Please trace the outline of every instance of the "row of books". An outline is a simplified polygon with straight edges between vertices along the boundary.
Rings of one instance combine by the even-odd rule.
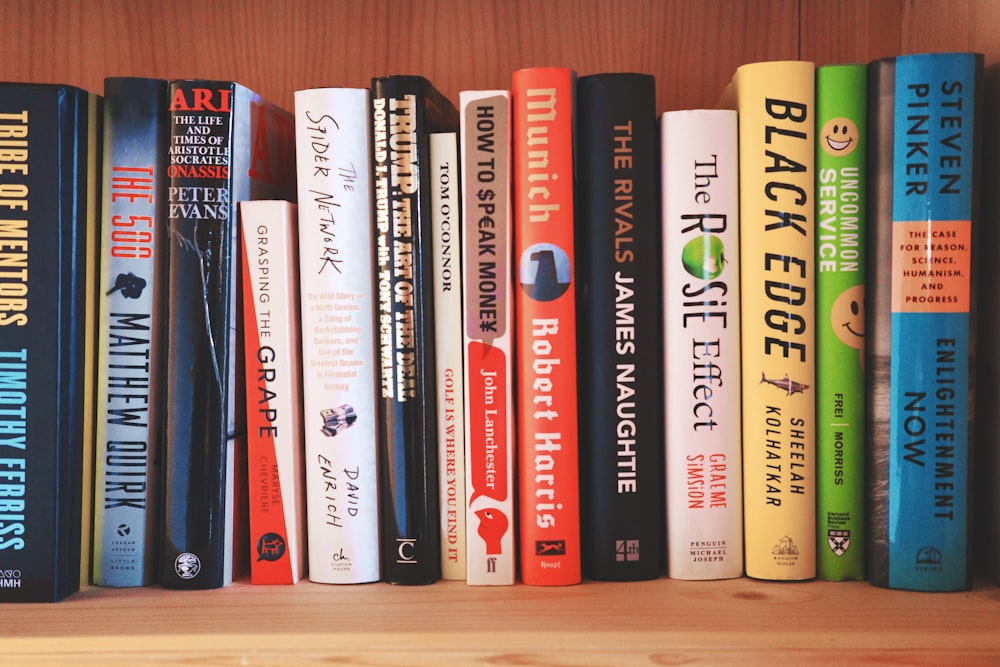
[[[223,586],[248,564],[253,583],[431,582],[444,577],[476,585],[674,578],[863,579],[894,588],[961,591],[972,582],[972,414],[979,399],[983,553],[997,563],[996,457],[991,432],[999,376],[989,344],[1000,332],[987,300],[1000,279],[978,255],[991,233],[978,224],[983,136],[987,160],[1000,161],[984,108],[983,61],[977,54],[918,54],[857,65],[816,67],[800,60],[740,66],[717,108],[656,113],[654,77],[642,74],[577,75],[565,67],[518,70],[508,90],[468,90],[453,104],[421,76],[376,77],[370,89],[324,88],[296,91],[294,111],[280,110],[236,82],[108,78],[101,96],[65,86],[5,83],[0,111],[0,246],[2,451],[0,600],[59,599],[84,584],[200,588]],[[979,333],[979,394],[975,393],[975,333]]]

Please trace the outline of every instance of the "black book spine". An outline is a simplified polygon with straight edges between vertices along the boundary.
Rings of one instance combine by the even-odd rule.
[[[997,442],[1000,434],[1000,362],[1000,310],[996,306],[1000,288],[1000,262],[987,260],[977,262],[980,269],[980,288],[978,292],[978,313],[976,383],[975,486],[974,507],[975,533],[978,543],[979,566],[984,574],[1000,585],[1000,447]],[[982,192],[979,258],[983,258],[983,249],[1000,248],[1000,121],[1000,62],[986,68],[984,73],[983,154]]]
[[[166,299],[166,355],[163,432],[163,535],[161,543],[160,585],[171,588],[198,589],[225,586],[245,570],[249,560],[245,390],[243,362],[239,255],[238,202],[253,199],[281,199],[296,202],[293,115],[269,103],[244,86],[230,81],[181,80],[170,83],[171,135],[168,169],[168,225]]]
[[[577,256],[578,350],[582,563],[585,578],[604,580],[639,580],[659,577],[665,565],[663,372],[658,159],[654,77],[642,74],[614,73],[585,76],[578,79],[577,162]]]
[[[428,135],[436,131],[458,130],[457,109],[425,79],[413,76],[392,76],[372,79],[373,175],[376,217],[377,348],[379,352],[381,419],[379,469],[382,578],[391,583],[419,585],[431,583],[440,578],[440,552],[437,456],[437,414],[435,373],[432,235]]]
[[[92,302],[96,256],[97,192],[89,183],[98,183],[99,97],[69,86],[8,84],[0,85],[0,141],[2,148],[0,227],[0,461],[0,602],[54,601],[80,589],[81,563],[85,511],[85,465],[93,453],[87,402],[93,396]]]
[[[869,257],[866,267],[866,403],[870,408],[866,426],[866,439],[869,449],[867,479],[868,533],[867,572],[870,583],[888,587],[889,569],[889,422],[883,411],[876,410],[882,396],[888,393],[892,318],[891,289],[893,150],[895,62],[893,58],[885,58],[868,64],[868,98],[869,102],[867,171],[869,175],[867,205],[868,224],[866,241]]]
[[[227,441],[237,436],[229,431],[228,396],[233,390],[226,372],[234,355],[227,332],[234,300],[228,289],[236,251],[231,227],[235,226],[231,167],[234,90],[231,84],[205,81],[174,81],[170,88],[171,133],[168,174],[167,312],[164,433],[164,508],[160,584],[170,588],[214,588],[226,584],[226,494],[231,492],[226,473]]]

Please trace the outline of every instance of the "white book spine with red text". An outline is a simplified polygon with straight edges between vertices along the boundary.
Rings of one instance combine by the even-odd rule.
[[[460,150],[462,177],[462,267],[463,273],[466,436],[467,584],[472,585],[514,585],[516,576],[514,481],[515,475],[515,447],[513,351],[513,231],[511,193],[511,142],[510,93],[506,90],[461,91],[460,96]]]
[[[667,521],[668,576],[679,579],[716,579],[740,577],[743,573],[741,442],[741,377],[737,113],[731,110],[685,110],[664,113],[661,117],[663,267]]]
[[[293,584],[303,577],[306,563],[301,373],[296,205],[282,200],[254,200],[239,202],[243,265],[243,329],[245,364],[251,583],[256,584]]]
[[[431,190],[434,265],[436,370],[437,378],[439,484],[440,488],[441,571],[443,580],[466,580],[466,540],[465,491],[464,400],[462,298],[462,279],[460,250],[461,218],[458,149],[458,136],[454,131],[430,134]]]

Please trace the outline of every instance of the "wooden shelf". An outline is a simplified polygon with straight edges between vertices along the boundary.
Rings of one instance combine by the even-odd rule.
[[[92,587],[57,604],[29,604],[6,608],[0,630],[0,653],[5,664],[105,665],[162,663],[252,665],[364,664],[433,665],[476,662],[519,665],[748,664],[874,663],[923,664],[945,661],[956,664],[996,664],[1000,659],[1000,589],[985,583],[966,593],[919,593],[881,589],[864,582],[771,583],[744,579],[690,583],[666,579],[651,582],[611,583],[588,582],[573,587],[470,587],[461,582],[442,582],[426,587],[400,587],[383,584],[332,586],[303,582],[294,586],[255,586],[241,582],[213,592],[168,591],[157,588],[117,590]]]
[[[620,584],[591,583],[558,589],[528,587],[472,588],[456,581],[409,589],[380,584],[340,587],[304,583],[291,587],[256,587],[240,582],[220,591],[178,592],[155,588],[116,590],[91,587],[57,604],[0,605],[0,664],[165,664],[427,664],[485,662],[508,664],[586,665],[856,662],[1000,664],[1000,589],[984,583],[968,594],[924,594],[878,589],[866,583],[681,582],[664,579],[655,582]],[[569,65],[581,75],[606,71],[641,71],[657,77],[657,111],[713,105],[738,65],[756,60],[802,58],[825,64],[931,50],[975,50],[985,53],[987,65],[1000,61],[1000,0],[849,0],[841,3],[812,0],[303,0],[87,0],[3,0],[4,37],[0,41],[0,80],[64,82],[100,92],[105,75],[236,79],[290,109],[294,90],[319,86],[367,86],[372,76],[391,73],[423,73],[454,100],[462,89],[508,87],[512,70],[533,65]]]

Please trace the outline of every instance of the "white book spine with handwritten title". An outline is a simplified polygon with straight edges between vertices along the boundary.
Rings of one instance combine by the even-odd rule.
[[[301,303],[309,579],[320,583],[359,583],[380,579],[377,472],[376,458],[378,431],[374,337],[374,263],[369,90],[361,88],[321,88],[295,91],[295,129],[299,214]]]

